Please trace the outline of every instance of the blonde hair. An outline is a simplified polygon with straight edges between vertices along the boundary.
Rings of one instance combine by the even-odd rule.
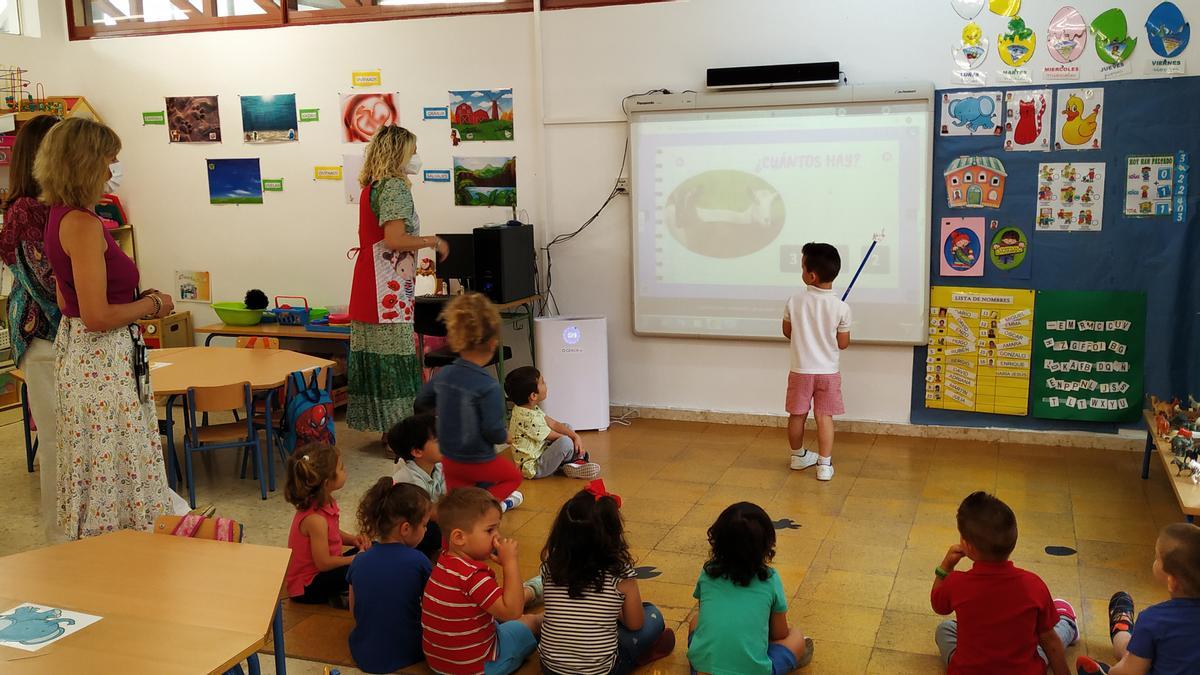
[[[469,292],[456,297],[447,304],[441,313],[441,317],[447,328],[447,338],[451,349],[455,352],[460,352],[485,348],[491,340],[499,336],[501,327],[501,318],[497,309],[484,295],[474,292]]]
[[[301,511],[314,507],[324,506],[329,500],[329,493],[325,484],[336,477],[338,461],[340,456],[339,450],[331,445],[313,443],[295,450],[287,461],[286,480],[284,494],[285,500]]]
[[[33,167],[34,178],[41,187],[41,202],[52,205],[64,205],[82,209],[92,209],[103,194],[110,160],[120,152],[122,145],[116,133],[104,124],[85,118],[74,117],[66,119],[51,127],[40,145]]]
[[[368,144],[365,153],[365,160],[358,178],[360,186],[365,187],[385,178],[399,178],[412,185],[405,170],[408,163],[416,150],[416,135],[404,128],[397,125],[388,125],[379,129]]]

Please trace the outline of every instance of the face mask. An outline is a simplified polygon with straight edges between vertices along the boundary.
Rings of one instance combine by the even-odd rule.
[[[422,160],[415,152],[411,157],[405,168],[405,173],[409,175],[416,175],[420,172],[422,165]]]
[[[120,185],[123,177],[123,169],[120,162],[116,161],[109,165],[111,176],[105,183],[104,187],[105,193],[114,193]]]

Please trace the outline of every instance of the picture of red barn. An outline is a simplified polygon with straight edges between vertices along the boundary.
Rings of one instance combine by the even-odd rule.
[[[455,139],[462,141],[513,140],[513,122],[512,89],[490,89],[486,90],[450,90],[451,127]]]
[[[984,156],[961,156],[951,162],[944,173],[949,208],[999,208],[1002,202],[1007,175],[1004,165],[998,158]]]

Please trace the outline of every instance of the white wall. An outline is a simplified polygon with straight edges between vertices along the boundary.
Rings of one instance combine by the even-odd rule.
[[[949,87],[954,66],[949,52],[965,24],[944,0],[925,3],[866,0],[705,0],[542,13],[546,127],[535,107],[535,23],[529,14],[334,25],[65,43],[61,0],[41,0],[44,36],[39,41],[0,38],[0,63],[25,62],[56,90],[86,93],[125,141],[126,181],[121,193],[138,228],[139,261],[147,284],[169,289],[175,268],[211,270],[217,299],[238,299],[248,286],[307,295],[317,303],[337,304],[347,298],[351,265],[343,254],[355,241],[356,212],[341,201],[341,185],[311,181],[313,164],[337,164],[345,147],[338,141],[335,108],[352,69],[383,68],[385,88],[401,92],[402,122],[417,131],[426,168],[448,167],[451,154],[445,123],[420,123],[420,107],[444,104],[448,88],[510,86],[515,88],[520,201],[538,227],[540,240],[575,229],[607,196],[621,159],[625,133],[619,99],[652,88],[699,89],[707,67],[839,59],[851,82],[922,80]],[[636,337],[630,330],[631,278],[629,205],[622,197],[585,232],[554,250],[554,290],[563,313],[608,315],[613,403],[737,412],[780,413],[787,359],[784,343]],[[848,418],[907,423],[911,382],[911,348],[855,345],[842,357]],[[302,107],[321,107],[322,123],[301,126],[301,143],[276,146],[242,145],[236,95],[293,92]],[[141,127],[140,111],[163,109],[162,96],[220,94],[225,142],[219,145],[168,145],[164,127]],[[285,193],[267,193],[264,206],[208,206],[203,158],[262,156],[264,177],[285,177]],[[426,232],[452,232],[506,217],[502,211],[452,206],[450,187],[418,184],[414,191]],[[1151,55],[1141,23],[1158,0],[1121,1],[1139,43],[1133,61],[1137,77]],[[1024,18],[1042,42],[1048,20],[1061,3],[1027,3]],[[994,43],[1006,20],[985,11],[977,19],[993,46],[984,70],[1001,67]],[[1089,19],[1114,4],[1109,0],[1076,0],[1072,3]],[[1080,63],[1084,80],[1096,78],[1100,64],[1090,46]],[[1036,77],[1052,60],[1040,43],[1029,67]],[[1190,71],[1200,73],[1200,46],[1187,49]],[[489,154],[490,147],[460,149],[463,154]],[[205,321],[207,307],[184,304]]]
[[[953,86],[951,49],[965,24],[945,0],[886,2],[875,0],[693,0],[682,2],[546,13],[544,21],[548,186],[550,234],[573,229],[594,211],[615,177],[626,133],[624,124],[604,121],[621,119],[620,100],[626,95],[662,87],[675,91],[702,88],[707,67],[839,60],[851,82],[932,81],[939,86]],[[617,403],[708,410],[781,414],[787,363],[786,343],[639,337],[631,333],[631,228],[628,202],[623,198],[585,232],[555,253],[555,293],[564,312],[609,315],[612,400]],[[843,388],[849,420],[909,421],[912,348],[854,345],[842,355]],[[1073,4],[1089,20],[1115,4],[1124,8],[1133,34],[1141,37],[1132,62],[1138,78],[1152,55],[1141,24],[1158,0],[1074,0]],[[1042,42],[1050,19],[1062,4],[1026,1],[1023,15]],[[995,51],[996,37],[1008,21],[985,10],[977,19],[992,46],[984,69],[990,73],[1003,65]],[[1087,53],[1079,61],[1084,81],[1098,78],[1100,63],[1089,41]],[[1041,68],[1054,62],[1041,43],[1028,67],[1039,83]],[[1189,72],[1200,73],[1200,47],[1187,49]]]

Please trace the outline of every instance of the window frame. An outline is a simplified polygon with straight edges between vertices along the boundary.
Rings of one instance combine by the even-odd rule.
[[[24,27],[23,12],[22,8],[23,0],[8,0],[12,3],[13,11],[16,21],[16,32],[0,32],[0,35],[6,35],[14,37],[19,37],[24,35]]]
[[[507,0],[502,3],[456,4],[392,6],[370,4],[333,9],[297,10],[295,0],[280,0],[280,4],[266,14],[219,17],[216,11],[217,0],[202,0],[203,9],[195,18],[147,23],[140,20],[119,21],[115,27],[91,22],[92,0],[65,0],[69,40],[79,40],[231,30],[278,28],[296,25],[335,24],[455,16],[520,13],[533,11],[534,0]],[[541,0],[544,11],[671,2],[675,0]],[[130,0],[130,12],[136,14],[143,0]],[[254,0],[261,8],[274,3],[270,0]],[[345,4],[354,0],[340,0]],[[186,5],[188,0],[177,0]]]

